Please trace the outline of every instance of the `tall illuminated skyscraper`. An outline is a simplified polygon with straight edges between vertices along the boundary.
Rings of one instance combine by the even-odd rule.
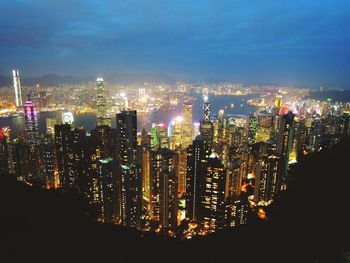
[[[47,189],[48,188],[54,188],[55,186],[55,162],[54,145],[54,141],[52,136],[48,134],[43,138],[41,145],[40,145],[43,164],[43,173],[45,180]]]
[[[193,142],[189,147],[187,151],[187,161],[186,184],[186,217],[193,221],[199,222],[201,219],[201,205],[202,195],[203,191],[205,167],[209,153],[209,149],[202,135],[198,135]]]
[[[288,166],[289,158],[291,151],[293,143],[294,135],[293,133],[294,129],[293,124],[294,126],[294,114],[290,111],[285,115],[277,115],[275,121],[276,136],[275,140],[277,145],[276,148],[276,152],[278,156],[281,159],[280,164],[281,166],[279,170],[281,174],[278,178],[278,188],[281,188],[286,181]]]
[[[153,150],[155,150],[159,148],[169,148],[168,129],[168,128],[165,124],[161,123],[160,124],[152,123],[150,138],[150,145]]]
[[[108,109],[107,100],[105,96],[104,81],[102,77],[100,77],[96,79],[97,83],[97,126],[106,125],[111,126],[111,119],[109,115]]]
[[[255,175],[254,196],[254,202],[259,205],[267,205],[271,203],[275,196],[278,191],[278,184],[280,172],[279,169],[280,166],[279,163],[280,158],[276,155],[276,144],[273,140],[269,140],[265,142],[260,142],[255,144],[253,149],[253,153],[255,161],[254,166]]]
[[[117,185],[119,193],[118,200],[120,222],[124,225],[139,228],[140,226],[140,222],[142,202],[142,190],[141,169],[137,165],[137,111],[125,110],[116,115],[117,151]]]
[[[177,223],[178,200],[177,195],[178,195],[177,188],[177,174],[176,172],[178,164],[178,157],[176,152],[165,148],[161,148],[155,151],[151,151],[150,156],[150,187],[151,191],[150,204],[150,215],[153,220],[158,221],[163,230],[175,230]]]
[[[116,165],[114,159],[110,157],[102,159],[98,160],[98,170],[100,186],[100,208],[99,213],[100,211],[99,217],[100,216],[102,222],[106,222],[111,223],[115,222],[117,218],[117,197],[116,174]]]
[[[178,193],[180,197],[186,193],[186,181],[187,163],[187,149],[179,149],[178,151],[177,149],[178,159],[177,177],[178,183]]]
[[[265,112],[259,112],[258,115],[258,122],[256,134],[256,142],[265,142],[269,139],[271,138],[271,134],[273,130],[273,127],[274,115],[264,111]]]
[[[200,132],[210,149],[212,149],[211,148],[213,141],[213,124],[211,121],[211,103],[209,102],[208,95],[207,91],[205,91],[203,97],[203,118],[200,123]]]
[[[30,144],[36,144],[39,136],[38,131],[38,127],[37,112],[35,107],[33,103],[30,99],[28,99],[25,104],[24,109],[25,127],[25,131],[26,139],[29,143]]]
[[[253,116],[255,115],[250,115],[249,118],[249,124],[248,139],[248,143],[251,145],[255,143],[256,141],[256,135],[258,122],[257,117]]]
[[[32,101],[28,99],[25,104],[24,108],[25,128],[25,138],[29,148],[28,157],[28,169],[27,180],[33,180],[28,178],[33,178],[37,179],[40,170],[39,167],[39,138],[38,127],[37,112],[35,107]]]
[[[169,148],[174,150],[180,148],[182,148],[183,140],[183,136],[182,132],[183,126],[183,118],[182,116],[178,116],[172,120],[170,124],[169,122],[169,127],[170,139]]]
[[[15,102],[17,107],[22,107],[23,105],[22,97],[21,86],[19,72],[18,70],[13,70],[13,82],[15,93]]]
[[[226,173],[224,167],[221,163],[218,154],[212,153],[209,157],[207,163],[204,175],[204,189],[202,203],[203,214],[202,225],[207,229],[211,231],[222,229],[224,227],[225,223],[226,212],[225,199]]]
[[[192,142],[193,135],[192,112],[192,103],[188,102],[187,102],[183,104],[183,114],[182,133],[182,146],[183,148],[187,148]]]
[[[274,106],[278,108],[281,108],[283,105],[283,97],[281,91],[279,90],[275,97],[275,102]]]
[[[70,124],[61,124],[59,125],[55,125],[55,147],[56,151],[57,165],[59,176],[60,186],[64,191],[68,191],[74,189],[84,193],[83,187],[84,181],[88,176],[88,168],[89,156],[88,151],[86,134],[83,129],[76,129],[72,130]]]

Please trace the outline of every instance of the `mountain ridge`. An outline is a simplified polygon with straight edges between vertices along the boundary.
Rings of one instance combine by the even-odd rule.
[[[176,82],[174,79],[165,73],[113,73],[102,75],[106,82],[117,84],[131,84],[148,82],[151,83],[161,83],[172,84]],[[37,77],[27,77],[21,78],[21,82],[23,86],[34,86],[38,84],[44,86],[72,85],[91,82],[96,80],[97,76],[92,76],[80,77],[68,75],[60,75],[50,73]],[[4,75],[0,75],[0,87],[12,86],[12,78]]]

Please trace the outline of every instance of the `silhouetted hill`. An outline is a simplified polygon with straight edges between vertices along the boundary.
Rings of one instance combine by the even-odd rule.
[[[350,198],[348,186],[350,186],[349,157],[350,142],[347,138],[332,149],[307,156],[293,168],[289,190],[284,192],[269,210],[269,221],[263,222],[251,216],[249,225],[240,228],[218,232],[210,236],[183,242],[176,239],[167,240],[153,234],[142,236],[139,232],[121,227],[91,222],[80,200],[73,195],[62,196],[58,191],[51,191],[25,185],[0,175],[0,242],[0,262],[30,262],[39,260],[70,262],[74,260],[102,262],[107,258],[111,262],[296,262],[342,262],[342,256],[346,251],[350,251],[349,239],[350,235],[350,216],[348,212]]]

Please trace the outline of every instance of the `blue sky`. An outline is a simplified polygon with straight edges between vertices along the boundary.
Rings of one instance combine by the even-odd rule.
[[[138,72],[165,73],[177,79],[224,79],[247,83],[276,83],[300,86],[320,86],[350,88],[350,0],[295,0],[291,1],[261,0],[186,0],[113,0],[0,0],[0,75],[9,74],[9,70],[14,67],[19,68],[23,76],[35,76],[50,73],[81,76],[103,74],[114,72]]]

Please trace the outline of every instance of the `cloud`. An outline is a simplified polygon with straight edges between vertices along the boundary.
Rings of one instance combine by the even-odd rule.
[[[90,0],[20,0],[0,2],[0,10],[6,10],[0,17],[0,52],[3,62],[0,66],[0,72],[7,69],[9,64],[17,63],[29,74],[46,70],[76,74],[89,74],[96,71],[106,70],[143,71],[161,71],[165,69],[171,74],[182,77],[201,78],[208,76],[241,79],[246,82],[264,80],[268,74],[272,81],[282,81],[287,78],[296,79],[299,85],[308,84],[317,85],[323,81],[332,85],[345,85],[350,77],[340,73],[339,69],[343,69],[350,56],[350,34],[347,25],[350,20],[350,2],[343,0],[309,0],[279,1],[207,0],[200,1],[142,0],[106,1]],[[38,61],[35,70],[31,64],[33,58]],[[282,63],[283,73],[277,65]],[[71,67],[61,67],[71,62]],[[63,72],[68,69],[72,72]]]

